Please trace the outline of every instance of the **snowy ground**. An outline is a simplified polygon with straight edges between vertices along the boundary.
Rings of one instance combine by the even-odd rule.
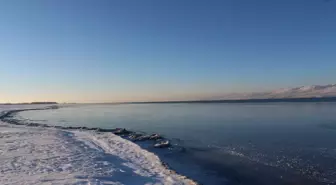
[[[38,128],[19,126],[15,126],[0,122],[0,185],[10,185],[29,184],[33,185],[40,184],[99,184],[129,184],[133,185],[142,184],[195,184],[194,182],[184,177],[173,172],[162,165],[160,159],[154,154],[142,149],[137,145],[111,133],[99,133],[87,131],[69,131],[46,128]]]

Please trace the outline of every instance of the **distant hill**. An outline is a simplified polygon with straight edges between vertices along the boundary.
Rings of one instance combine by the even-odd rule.
[[[284,88],[272,91],[267,92],[245,93],[239,93],[223,95],[220,99],[275,99],[296,98],[315,98],[332,97],[336,97],[336,84],[330,84],[328,85],[321,85],[303,86],[291,88]]]

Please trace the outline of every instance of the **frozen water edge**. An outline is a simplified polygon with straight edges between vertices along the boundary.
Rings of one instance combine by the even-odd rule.
[[[49,128],[37,128],[21,126],[14,126],[4,123],[0,123],[0,184],[6,185],[13,184],[101,184],[130,184],[134,185],[139,184],[197,184],[191,180],[168,169],[164,166],[156,155],[141,148],[135,144],[111,133],[101,133],[90,131],[68,131]]]

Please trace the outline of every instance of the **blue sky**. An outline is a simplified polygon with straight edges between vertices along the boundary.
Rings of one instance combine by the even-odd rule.
[[[335,83],[336,72],[336,1],[314,0],[284,0],[280,1],[260,0],[203,1],[185,0],[160,1],[156,0],[107,0],[103,1],[81,0],[39,0],[12,0],[0,2],[0,102],[40,101],[47,100],[84,102],[185,99],[190,99],[234,92],[250,92],[305,85]]]

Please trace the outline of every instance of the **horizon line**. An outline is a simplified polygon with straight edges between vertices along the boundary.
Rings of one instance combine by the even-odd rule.
[[[85,102],[81,103],[73,102],[65,102],[61,103],[54,101],[45,101],[33,102],[11,103],[0,103],[0,105],[24,105],[45,104],[56,104],[60,105],[65,104],[158,104],[163,103],[161,104],[168,103],[252,103],[256,102],[254,103],[281,102],[336,102],[336,96],[331,96],[327,97],[308,97],[286,98],[259,98],[237,99],[225,99],[195,100],[181,100],[183,101],[178,100],[156,101],[136,101],[114,102],[97,102],[93,103]]]

